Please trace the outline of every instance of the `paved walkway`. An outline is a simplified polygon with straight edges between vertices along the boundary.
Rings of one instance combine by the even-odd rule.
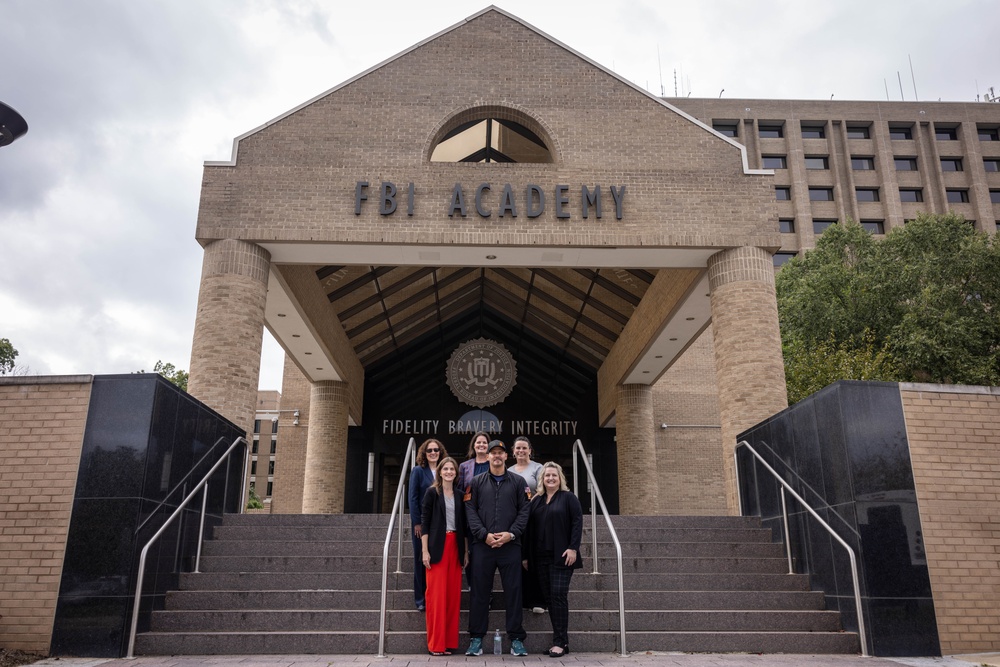
[[[555,660],[543,655],[517,658],[509,655],[468,658],[464,656],[434,657],[427,655],[391,655],[383,659],[367,655],[270,655],[248,656],[169,656],[141,657],[134,659],[50,658],[34,664],[52,667],[349,667],[407,667],[411,665],[422,667],[516,667],[537,665],[575,667],[754,667],[962,667],[979,666],[1000,667],[1000,654],[914,658],[866,658],[858,656],[826,655],[689,654],[673,653],[644,653],[621,657],[612,654],[582,653]]]

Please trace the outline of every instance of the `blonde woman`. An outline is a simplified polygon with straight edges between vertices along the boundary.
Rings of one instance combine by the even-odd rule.
[[[573,571],[583,566],[579,553],[582,536],[582,508],[576,496],[568,490],[564,473],[560,465],[553,462],[546,462],[542,467],[537,493],[531,502],[529,511],[527,558],[525,565],[536,571],[542,596],[546,600],[553,632],[553,643],[547,654],[551,657],[561,657],[568,654],[568,622],[569,618],[568,593]]]

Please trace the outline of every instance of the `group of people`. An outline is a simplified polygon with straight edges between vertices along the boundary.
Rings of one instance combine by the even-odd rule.
[[[410,475],[409,502],[413,525],[415,605],[426,614],[428,651],[433,655],[450,655],[458,650],[462,568],[465,568],[470,593],[469,626],[470,643],[465,655],[481,656],[488,624],[494,574],[500,572],[506,612],[506,631],[513,656],[528,655],[524,645],[523,611],[525,607],[541,612],[548,608],[554,638],[547,655],[558,658],[568,653],[568,591],[573,571],[583,566],[579,553],[582,534],[582,510],[578,498],[568,490],[562,467],[553,462],[541,464],[531,460],[531,442],[522,436],[515,439],[510,453],[504,443],[480,432],[473,436],[466,461],[459,465],[438,440],[428,438],[418,449],[415,467]],[[516,462],[508,468],[507,461],[512,453]]]

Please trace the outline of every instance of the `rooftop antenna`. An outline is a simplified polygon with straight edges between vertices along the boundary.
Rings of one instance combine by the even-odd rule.
[[[665,95],[665,90],[663,85],[662,68],[662,64],[661,60],[660,55],[659,45],[657,43],[657,57],[659,73],[659,79],[661,92],[660,93],[661,97]]]
[[[674,97],[678,97],[678,87],[677,70],[675,67],[673,71],[674,75]]]
[[[919,101],[918,97],[915,83],[915,79],[911,56],[908,53],[908,57],[910,68],[911,74],[911,78],[913,85],[914,94],[915,100]]]
[[[719,97],[721,100],[722,94],[723,94],[725,89],[723,88],[724,89],[720,90]]]
[[[887,85],[887,80],[888,79],[884,78],[884,83],[887,100],[888,101],[890,101],[890,98]]]
[[[899,72],[897,69],[897,76],[901,97],[901,101],[905,101],[905,99],[901,82],[901,77]]]

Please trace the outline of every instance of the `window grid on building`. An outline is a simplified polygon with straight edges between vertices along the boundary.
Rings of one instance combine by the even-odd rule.
[[[875,169],[874,161],[874,157],[856,156],[852,156],[851,163],[852,170],[859,171],[871,171]]]

